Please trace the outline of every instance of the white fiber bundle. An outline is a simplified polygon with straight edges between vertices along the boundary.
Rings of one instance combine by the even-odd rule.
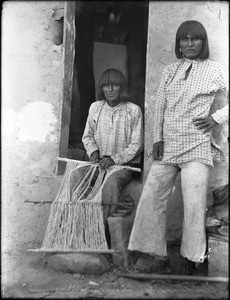
[[[44,239],[42,245],[41,250],[49,250],[53,249],[58,250],[66,250],[70,249],[83,250],[108,250],[105,234],[103,218],[103,210],[101,202],[101,191],[107,177],[117,169],[115,168],[108,171],[102,171],[99,166],[91,163],[87,163],[79,164],[73,161],[67,161],[66,170],[60,189],[55,199],[51,205],[48,223]],[[76,182],[71,189],[71,175],[78,170],[84,174]],[[96,172],[98,175],[96,181],[95,180]]]

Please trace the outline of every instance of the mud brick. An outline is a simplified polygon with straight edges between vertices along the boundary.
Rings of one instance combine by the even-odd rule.
[[[214,277],[228,277],[229,271],[229,263],[228,250],[229,244],[228,240],[221,239],[220,237],[209,236],[208,239],[208,246],[209,250],[211,247],[211,252],[209,253],[208,264],[208,272],[209,276]]]
[[[111,234],[111,248],[114,249],[122,251],[119,254],[115,253],[113,255],[113,263],[118,266],[127,266],[129,262],[129,254],[127,250],[129,239],[129,238],[133,224],[135,213],[134,215],[134,211],[131,215],[123,217],[117,216],[119,217],[108,217],[107,221],[108,221],[110,236]]]

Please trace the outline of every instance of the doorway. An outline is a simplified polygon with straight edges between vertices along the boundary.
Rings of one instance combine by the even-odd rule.
[[[73,159],[82,160],[88,159],[81,140],[86,122],[89,108],[92,102],[97,100],[96,86],[98,77],[107,67],[114,67],[119,69],[123,72],[127,79],[131,101],[139,105],[144,113],[145,81],[146,59],[147,39],[148,17],[148,1],[89,1],[79,1],[75,3],[75,28],[76,32],[75,45],[75,53],[71,108],[71,114],[69,136],[69,153]]]
[[[148,24],[149,1],[79,1],[71,2],[67,1],[65,5],[64,30],[64,70],[62,115],[60,139],[59,152],[59,157],[66,157],[78,160],[88,160],[87,155],[82,142],[82,137],[91,103],[97,100],[97,96],[96,87],[98,78],[104,70],[110,67],[120,69],[124,74],[127,80],[129,92],[132,102],[140,106],[144,116],[146,60]],[[65,169],[65,162],[59,161],[58,165],[57,174],[62,175]],[[143,170],[143,154],[140,166]],[[137,178],[142,177],[137,174]]]

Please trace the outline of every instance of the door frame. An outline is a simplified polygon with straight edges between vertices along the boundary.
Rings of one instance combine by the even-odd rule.
[[[66,1],[64,4],[64,13],[63,36],[63,48],[62,71],[62,79],[63,88],[62,86],[61,115],[61,124],[59,142],[59,157],[67,157],[68,153],[69,131],[71,116],[72,87],[73,83],[74,62],[75,54],[75,40],[76,36],[75,21],[75,2],[70,1]],[[60,161],[59,160],[57,170],[57,175],[62,175],[65,170],[66,162]]]

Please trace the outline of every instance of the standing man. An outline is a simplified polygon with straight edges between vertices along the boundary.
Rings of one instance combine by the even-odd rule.
[[[130,238],[128,249],[142,252],[136,263],[136,271],[159,273],[172,273],[172,267],[167,254],[167,244],[165,239],[166,227],[166,216],[167,202],[173,188],[178,172],[181,172],[181,180],[184,208],[184,218],[182,231],[181,256],[175,270],[179,274],[192,274],[197,263],[203,263],[206,257],[205,212],[209,174],[215,158],[223,159],[220,147],[214,141],[212,137],[212,129],[215,125],[220,124],[226,120],[228,112],[228,105],[210,115],[210,109],[218,90],[228,91],[228,78],[227,73],[220,63],[209,60],[209,50],[207,32],[201,23],[192,20],[183,22],[178,29],[176,34],[175,51],[178,61],[165,67],[155,103],[153,124],[154,140],[152,154],[154,160],[143,189],[141,197],[138,205],[133,227]]]

